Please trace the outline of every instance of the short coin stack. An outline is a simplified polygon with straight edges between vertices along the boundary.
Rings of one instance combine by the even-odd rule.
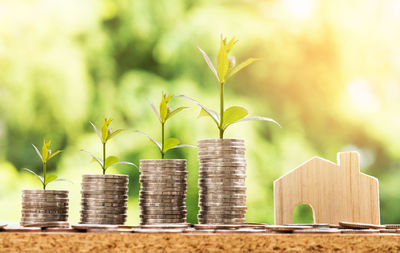
[[[102,224],[119,225],[125,223],[127,215],[128,187],[129,177],[126,175],[83,175],[82,185],[81,214],[80,224]]]
[[[186,223],[186,204],[185,206],[187,185],[186,180],[187,175],[186,166],[186,160],[182,159],[172,159],[152,160],[140,160],[140,179],[141,187],[139,203],[141,212],[140,217],[140,225],[172,223]]]
[[[60,222],[64,222],[64,225],[68,220],[68,191],[44,190],[22,190],[22,209],[21,226],[27,226],[41,223]]]
[[[200,163],[199,178],[200,198],[199,202],[200,210],[198,218],[200,224],[228,224],[245,222],[246,204],[246,188],[245,184],[246,172],[246,165],[244,140],[238,139],[207,139],[198,141],[198,146],[199,150],[198,157]]]

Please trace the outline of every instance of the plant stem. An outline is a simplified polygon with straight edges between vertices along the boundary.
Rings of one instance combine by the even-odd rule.
[[[43,185],[43,190],[46,190],[46,164],[48,163],[44,162],[43,165],[43,182],[44,180]]]
[[[223,137],[224,131],[222,127],[223,126],[223,122],[224,104],[224,84],[222,81],[220,84],[220,119],[219,134],[219,138],[222,139],[223,139]]]
[[[106,143],[103,143],[103,164],[102,168],[103,172],[103,175],[105,175],[105,171],[106,171],[105,167],[106,155]]]
[[[162,139],[162,148],[161,153],[161,157],[163,160],[165,155],[164,150],[164,137],[165,139],[164,128],[165,128],[164,125],[166,123],[161,123]]]

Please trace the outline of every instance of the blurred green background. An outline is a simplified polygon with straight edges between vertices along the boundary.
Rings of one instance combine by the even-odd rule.
[[[321,156],[334,162],[338,151],[356,150],[361,153],[362,171],[380,179],[381,223],[400,223],[400,119],[398,110],[400,106],[400,15],[400,2],[395,0],[375,1],[348,0],[328,1],[306,0],[225,0],[86,0],[2,0],[0,4],[0,189],[0,220],[19,221],[20,215],[21,189],[40,188],[40,183],[28,173],[21,171],[26,167],[40,172],[41,166],[31,143],[41,146],[44,138],[53,140],[52,148],[66,150],[51,161],[49,167],[61,177],[71,179],[75,184],[59,182],[49,185],[49,189],[70,189],[70,222],[77,223],[79,219],[81,174],[102,172],[80,148],[99,155],[102,147],[88,121],[99,125],[105,116],[114,118],[113,128],[139,129],[159,139],[159,124],[145,98],[158,104],[162,91],[187,95],[214,109],[218,108],[218,85],[195,45],[202,47],[215,62],[221,32],[228,37],[236,36],[239,40],[232,52],[239,62],[249,57],[264,58],[233,77],[226,86],[226,106],[241,105],[248,107],[250,114],[272,117],[282,124],[283,128],[260,122],[248,122],[231,126],[225,137],[245,138],[247,150],[248,222],[273,222],[273,181],[286,172],[314,156]],[[167,134],[189,144],[196,144],[198,139],[218,137],[218,131],[209,118],[197,119],[199,108],[176,97],[172,102],[173,106],[186,105],[193,107],[168,121]],[[110,141],[108,153],[138,164],[140,159],[160,157],[157,151],[143,136],[130,131]],[[168,153],[167,158],[188,158],[188,221],[197,222],[198,165],[196,150],[183,149]],[[138,195],[138,169],[121,165],[107,173],[127,173],[130,177],[128,224],[139,223]],[[295,220],[304,221],[304,211],[295,211]]]

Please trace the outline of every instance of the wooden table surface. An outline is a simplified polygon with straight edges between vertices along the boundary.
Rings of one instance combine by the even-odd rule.
[[[0,236],[0,252],[7,252],[130,252],[253,252],[400,252],[400,234],[341,234],[331,235],[315,234],[311,235],[297,234],[207,234],[198,233],[196,234],[176,233],[79,233],[75,232],[67,233],[32,232],[28,233],[24,232],[2,232]]]

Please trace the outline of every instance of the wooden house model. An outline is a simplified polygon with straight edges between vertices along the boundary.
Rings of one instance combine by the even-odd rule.
[[[343,152],[338,154],[338,164],[329,161],[321,158],[315,157],[292,170],[275,181],[274,182],[274,202],[275,224],[280,225],[293,223],[293,212],[295,207],[299,204],[308,204],[313,208],[314,223],[323,223],[336,224],[340,221],[368,223],[373,224],[380,224],[379,193],[378,179],[360,172],[359,161],[359,153],[355,152]]]

